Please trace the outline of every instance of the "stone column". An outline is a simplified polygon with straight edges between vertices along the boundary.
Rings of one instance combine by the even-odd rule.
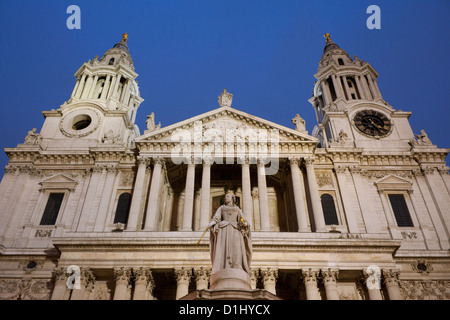
[[[276,295],[276,281],[278,277],[278,269],[268,268],[263,268],[265,269],[261,269],[261,274],[264,286],[264,289],[273,294]]]
[[[257,165],[258,188],[259,198],[259,207],[260,217],[261,231],[270,231],[269,209],[268,200],[266,180],[265,169],[265,164],[263,159],[259,157]]]
[[[150,192],[148,197],[147,210],[145,222],[144,230],[149,231],[156,231],[156,216],[159,209],[158,202],[159,204],[159,197],[161,182],[164,159],[160,158],[154,158],[154,163],[153,174],[151,182]]]
[[[90,94],[93,78],[93,76],[89,74],[86,80],[85,85],[83,89],[83,91],[81,95],[81,99],[84,99],[89,98],[89,92]]]
[[[51,298],[51,300],[64,300],[68,299],[69,295],[65,293],[68,291],[66,283],[68,278],[68,276],[66,273],[66,267],[56,267],[53,271],[53,276],[55,280],[55,283]]]
[[[113,299],[116,300],[125,300],[126,298],[128,288],[130,280],[131,274],[131,268],[119,267],[113,269],[115,285],[114,295]]]
[[[389,300],[404,300],[404,299],[401,293],[399,285],[399,273],[401,273],[397,270],[390,269],[388,270],[382,270],[383,278],[388,292]]]
[[[373,270],[369,271],[365,268],[363,271],[363,276],[361,280],[364,282],[367,288],[368,293],[370,301],[371,300],[383,300],[381,293],[381,286],[380,277],[381,275],[374,274]]]
[[[257,283],[259,276],[259,269],[253,269],[252,267],[251,272],[251,286],[252,290],[255,290],[257,287]]]
[[[260,223],[259,204],[259,198],[258,189],[256,188],[255,187],[252,191],[252,195],[253,213],[253,226],[251,226],[252,230],[259,231],[260,231],[261,227]]]
[[[133,300],[147,300],[148,294],[152,294],[151,290],[149,293],[148,289],[153,289],[154,286],[152,274],[150,268],[139,267],[137,268],[133,268],[132,271],[134,279],[134,285],[135,285],[134,289]]]
[[[106,178],[105,182],[100,201],[98,212],[95,223],[94,227],[94,231],[103,231],[105,227],[108,210],[110,205],[111,199],[113,193],[114,183],[118,171],[116,165],[106,167]]]
[[[353,100],[351,98],[350,88],[349,90],[347,78],[346,76],[342,76],[342,80],[344,84],[344,88],[346,92],[348,102],[349,101]]]
[[[210,209],[210,190],[211,170],[211,166],[213,162],[213,158],[203,159],[202,177],[201,194],[200,217],[200,230],[204,230],[208,224],[211,216]]]
[[[249,222],[251,228],[254,228],[253,223],[253,213],[252,196],[251,191],[250,168],[249,157],[245,157],[241,158],[242,180],[242,195],[243,199],[242,208],[243,213]]]
[[[146,170],[150,163],[150,159],[139,156],[137,160],[138,164],[138,168],[133,191],[128,220],[126,231],[135,231],[140,229],[138,226],[138,222],[141,205],[145,200],[144,188],[145,182]]]
[[[367,100],[364,89],[362,86],[360,78],[360,76],[355,76],[355,80],[357,87],[357,91],[358,89],[357,93],[358,91],[362,100],[363,99]]]
[[[191,158],[188,164],[186,180],[185,195],[183,215],[182,227],[181,231],[192,231],[192,219],[193,211],[194,197],[195,175],[195,163],[193,158]]]
[[[322,82],[321,80],[322,87],[322,91],[325,98],[325,105],[329,105],[332,101],[330,90],[328,84],[329,83],[325,80],[323,80]]]
[[[333,74],[332,77],[333,82],[335,89],[337,92],[338,99],[339,98],[345,99],[345,97],[340,79],[337,75]]]
[[[85,73],[84,73],[81,78],[80,83],[77,89],[77,91],[75,97],[81,99],[82,92],[85,86],[85,83],[87,74]]]
[[[175,270],[174,270],[177,283],[176,297],[176,301],[177,300],[186,295],[189,293],[189,287],[190,279],[192,275],[192,271],[189,267],[189,269],[183,267],[179,268],[175,268]]]
[[[105,99],[106,99],[110,85],[111,79],[111,75],[107,75],[105,82],[103,86],[103,88],[100,99],[104,100]]]
[[[72,98],[74,98],[78,88],[80,84],[80,80],[79,77],[76,81],[76,84],[72,92],[71,97]]]
[[[347,218],[346,221],[347,221],[348,229],[350,233],[360,233],[361,231],[358,225],[358,222],[361,221],[360,214],[357,213],[355,209],[355,203],[358,203],[358,200],[353,197],[349,189],[349,184],[347,181],[347,168],[343,166],[336,166],[335,170],[340,192],[344,206],[345,213]]]
[[[293,187],[295,206],[296,213],[298,225],[298,232],[310,232],[310,228],[308,224],[307,214],[305,200],[306,200],[305,195],[303,175],[299,167],[300,158],[289,158],[290,163],[291,175]]]
[[[80,219],[77,227],[77,231],[87,231],[89,227],[89,224],[92,213],[93,215],[92,209],[97,193],[98,186],[100,182],[103,175],[106,174],[106,166],[97,164],[95,164],[92,169],[92,173],[90,178],[86,197],[84,202],[82,211]]]
[[[88,94],[87,98],[90,99],[94,98],[95,99],[98,97],[92,97],[92,96],[95,91],[96,86],[98,81],[99,76],[97,75],[95,75],[94,79],[91,85],[91,87]]]
[[[327,300],[340,300],[337,288],[337,280],[339,272],[340,271],[336,269],[326,268],[328,269],[323,269],[321,270],[322,278],[325,287],[326,295]]]
[[[319,196],[318,187],[315,174],[313,165],[314,159],[312,158],[305,158],[306,173],[307,173],[309,192],[310,194],[313,213],[315,225],[315,232],[325,232],[325,224],[321,201]]]
[[[209,268],[199,267],[201,268],[194,268],[194,275],[196,283],[196,290],[204,290],[208,289],[209,278],[211,273],[211,269]]]
[[[88,288],[92,287],[92,284],[95,283],[95,278],[93,272],[88,268],[82,267],[81,269],[80,280],[80,289],[75,289],[77,288],[72,289],[72,294],[70,299],[73,300],[87,300],[88,298],[89,293]]]
[[[367,74],[368,83],[369,83],[370,90],[372,93],[373,99],[375,100],[379,98],[380,97],[374,84],[374,82],[371,74]]]
[[[306,294],[307,300],[321,300],[318,289],[317,278],[319,274],[319,269],[314,269],[310,268],[308,269],[303,269],[302,271],[303,279],[306,291]]]

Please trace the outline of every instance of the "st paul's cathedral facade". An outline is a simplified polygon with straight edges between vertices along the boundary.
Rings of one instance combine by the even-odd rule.
[[[450,176],[445,160],[449,150],[434,146],[424,131],[414,134],[409,123],[410,112],[396,109],[384,100],[377,84],[378,73],[369,63],[350,56],[327,36],[310,101],[317,117],[317,124],[309,135],[300,114],[295,115],[290,128],[246,113],[232,107],[233,95],[225,90],[219,92],[217,108],[189,119],[165,127],[155,122],[155,112],[147,116],[147,128],[141,133],[135,124],[138,109],[143,100],[136,80],[136,76],[125,33],[123,39],[101,56],[84,63],[75,74],[76,83],[69,99],[57,109],[43,111],[44,121],[41,129],[29,131],[21,145],[5,148],[9,161],[0,185],[0,299],[111,300],[177,300],[196,290],[208,289],[211,270],[208,234],[201,236],[228,190],[233,190],[238,204],[250,225],[253,247],[251,267],[252,288],[265,290],[285,300],[393,300],[450,299]]]

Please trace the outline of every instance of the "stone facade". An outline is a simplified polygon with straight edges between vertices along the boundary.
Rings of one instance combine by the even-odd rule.
[[[211,271],[208,234],[197,244],[213,214],[221,203],[225,186],[234,190],[240,207],[251,225],[253,248],[251,280],[253,289],[263,289],[283,299],[340,300],[391,299],[450,299],[449,229],[450,225],[450,178],[445,159],[449,151],[433,145],[423,130],[419,136],[413,133],[408,121],[411,113],[395,109],[383,100],[376,81],[378,75],[370,64],[348,54],[328,38],[319,65],[311,103],[317,113],[317,125],[309,136],[304,121],[298,113],[292,120],[295,128],[288,128],[232,108],[232,95],[223,89],[218,108],[184,121],[164,127],[155,124],[155,113],[147,117],[147,127],[141,135],[135,123],[137,109],[142,102],[131,57],[125,37],[100,59],[96,58],[82,65],[75,75],[77,80],[71,98],[56,110],[44,111],[45,121],[39,133],[35,129],[28,132],[24,143],[5,150],[10,159],[0,186],[0,299],[145,300],[179,299],[191,292],[208,288]]]

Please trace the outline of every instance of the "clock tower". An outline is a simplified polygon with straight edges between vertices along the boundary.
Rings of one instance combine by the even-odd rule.
[[[309,100],[315,109],[318,123],[313,134],[319,138],[321,146],[326,148],[339,147],[348,147],[368,149],[378,151],[389,149],[396,150],[410,150],[410,142],[414,136],[408,120],[411,113],[395,109],[384,100],[377,84],[378,74],[371,65],[355,56],[351,57],[333,41],[331,41],[329,33],[325,34],[326,43],[319,64],[313,95]]]

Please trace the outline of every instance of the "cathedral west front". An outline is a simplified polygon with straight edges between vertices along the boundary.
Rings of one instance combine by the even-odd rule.
[[[128,45],[128,35],[124,34],[122,40],[102,55],[82,64],[75,74],[76,82],[71,96],[59,108],[43,111],[44,119],[41,129],[24,133],[24,143],[4,149],[9,158],[0,186],[0,300],[179,300],[194,291],[209,289],[211,272],[208,225],[230,189],[249,226],[253,246],[250,271],[252,289],[262,289],[283,300],[450,300],[450,178],[445,159],[450,149],[438,148],[427,136],[426,129],[414,134],[408,120],[412,112],[399,110],[384,100],[377,83],[378,73],[369,63],[347,53],[326,34],[310,101],[318,122],[310,135],[301,114],[294,110],[288,115],[293,127],[286,127],[233,108],[233,93],[220,87],[216,109],[164,127],[157,123],[158,109],[147,116],[146,127],[141,133],[135,122],[143,99],[136,81],[137,76]]]

